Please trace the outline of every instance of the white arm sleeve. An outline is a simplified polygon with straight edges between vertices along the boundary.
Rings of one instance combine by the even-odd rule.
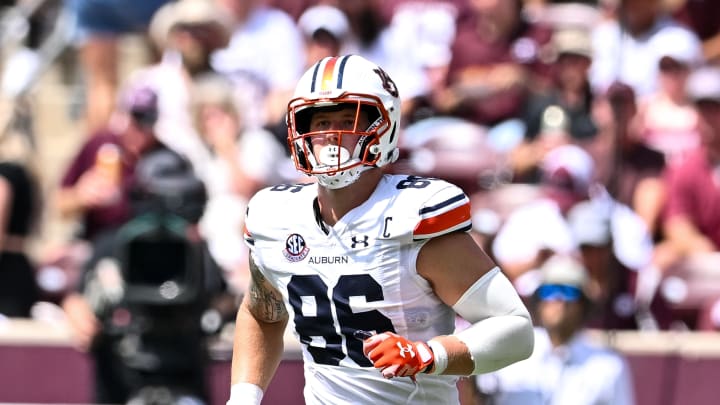
[[[482,277],[465,292],[453,307],[456,313],[473,325],[454,335],[468,347],[475,365],[473,374],[479,374],[493,371],[529,357],[533,350],[534,342],[533,328],[530,314],[511,283],[497,266]]]

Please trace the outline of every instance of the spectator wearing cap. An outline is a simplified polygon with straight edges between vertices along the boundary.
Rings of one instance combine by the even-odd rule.
[[[636,269],[646,265],[650,260],[652,252],[651,240],[641,219],[625,205],[617,204],[595,180],[594,162],[591,156],[578,145],[565,144],[554,148],[544,156],[541,165],[540,197],[513,210],[501,225],[492,243],[492,253],[522,294],[528,295],[526,272],[536,268],[551,254],[569,254],[581,256],[586,250],[584,246],[598,246],[610,253],[624,266],[630,269]],[[595,275],[599,278],[605,278],[608,269],[599,269]],[[604,299],[615,291],[604,291]]]
[[[662,45],[663,49],[659,52],[661,56],[658,62],[658,88],[639,102],[635,125],[641,141],[651,148],[663,153],[667,162],[678,159],[682,159],[687,152],[696,148],[700,142],[700,136],[698,130],[699,120],[697,112],[688,98],[686,92],[686,82],[691,71],[699,65],[700,60],[697,50],[680,41],[670,41]]]
[[[306,51],[306,67],[310,67],[319,60],[325,57],[335,56],[341,54],[341,50],[346,39],[349,33],[349,23],[347,18],[343,11],[333,6],[321,4],[307,8],[301,15],[298,20],[298,25],[302,33],[305,41]]]
[[[344,12],[335,6],[320,4],[306,9],[298,18],[297,25],[302,35],[304,46],[305,69],[309,68],[318,61],[325,57],[336,56],[342,54],[349,35],[349,22]],[[273,122],[268,122],[266,128],[271,131],[282,145],[286,146],[287,128],[285,116],[281,115]],[[287,89],[286,99],[292,98],[292,90]],[[287,155],[290,149],[285,147]]]
[[[563,145],[550,150],[543,158],[541,164],[541,196],[532,202],[518,207],[510,213],[499,229],[492,245],[492,253],[513,281],[531,269],[536,268],[550,253],[569,254],[578,253],[578,243],[571,230],[566,216],[569,210],[576,204],[589,198],[589,187],[592,181],[594,163],[589,155],[579,147],[574,145]]]
[[[211,0],[178,0],[163,6],[154,16],[150,25],[150,33],[157,51],[163,56],[158,63],[133,71],[127,82],[137,86],[146,86],[152,88],[158,95],[158,119],[155,125],[155,134],[167,146],[192,162],[194,166],[202,164],[207,157],[203,152],[202,142],[194,129],[190,116],[191,94],[192,84],[196,77],[213,72],[210,61],[213,51],[226,47],[231,33],[231,19]]]
[[[528,120],[527,138],[534,139],[539,131],[540,115],[536,112],[543,111],[550,105],[559,105],[568,113],[569,124],[568,131],[573,140],[586,141],[594,137],[596,133],[596,128],[590,113],[593,97],[588,78],[588,73],[592,60],[593,51],[588,30],[572,27],[560,29],[554,32],[551,43],[554,60],[552,67],[554,81],[554,85],[550,91],[529,102],[530,115]]]
[[[531,357],[496,372],[477,376],[475,380],[476,394],[481,403],[491,403],[495,405],[564,405],[568,404],[579,405],[604,404],[631,405],[635,403],[632,375],[626,360],[622,355],[596,341],[586,333],[587,323],[594,304],[592,281],[581,261],[571,256],[555,255],[546,260],[538,270],[540,283],[533,295],[533,304],[537,326],[535,330],[535,347]]]
[[[62,300],[61,304],[69,322],[75,344],[80,350],[92,352],[95,370],[94,403],[127,403],[133,393],[133,384],[148,384],[146,380],[138,379],[137,372],[117,359],[117,346],[111,346],[108,339],[96,339],[104,326],[91,306],[94,301],[83,294],[89,282],[86,277],[95,255],[105,250],[119,229],[137,214],[132,204],[133,191],[138,189],[138,178],[136,170],[147,156],[161,154],[171,155],[178,161],[189,167],[189,163],[158,140],[154,131],[155,123],[159,112],[157,94],[149,87],[126,84],[122,90],[111,126],[92,135],[80,148],[63,175],[55,201],[61,213],[79,222],[81,232],[66,242],[65,250],[70,251],[73,246],[82,243],[91,247],[84,257],[78,258],[83,274],[78,283]],[[115,288],[117,274],[113,273],[104,281]],[[186,389],[193,390],[194,383],[187,383]]]
[[[154,125],[158,115],[157,94],[147,87],[128,87],[122,91],[117,110],[110,126],[90,136],[71,161],[62,178],[56,197],[56,204],[60,213],[67,218],[79,220],[82,232],[76,236],[91,243],[102,232],[116,228],[129,218],[130,210],[128,194],[134,180],[134,167],[140,157],[149,151],[163,146],[155,136]]]
[[[593,95],[588,80],[588,71],[592,61],[592,50],[588,30],[578,27],[568,27],[555,30],[550,44],[553,61],[551,67],[553,74],[554,85],[546,91],[531,94],[525,107],[524,120],[526,127],[524,139],[513,148],[510,155],[515,169],[515,177],[518,182],[536,181],[537,167],[545,151],[558,144],[570,142],[587,146],[595,137],[597,130],[592,114]]]
[[[666,48],[683,49],[695,60],[702,61],[703,56],[700,41],[695,33],[681,25],[669,15],[662,0],[620,0],[614,17],[600,23],[593,29],[592,38],[594,55],[590,73],[590,79],[595,92],[604,93],[613,82],[619,81],[631,86],[639,98],[644,98],[658,89],[659,62]]]

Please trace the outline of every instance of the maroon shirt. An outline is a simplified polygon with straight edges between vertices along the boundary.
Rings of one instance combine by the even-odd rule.
[[[709,161],[705,150],[697,150],[688,155],[685,159],[668,167],[665,173],[665,180],[668,188],[667,193],[668,198],[664,214],[664,220],[678,216],[685,216],[698,228],[700,232],[711,240],[716,246],[720,248],[720,175]]]
[[[82,218],[83,232],[80,236],[86,239],[92,239],[102,231],[114,229],[126,222],[130,216],[130,210],[129,191],[133,181],[133,168],[123,165],[122,172],[122,189],[121,196],[116,203],[107,206],[91,208],[86,211]],[[74,186],[82,175],[94,166],[99,148],[106,143],[118,144],[118,136],[110,132],[105,131],[96,134],[88,139],[79,152],[71,162],[61,181],[61,187],[66,188]]]
[[[617,177],[618,187],[616,199],[621,202],[632,207],[634,193],[638,184],[643,180],[649,178],[660,178],[665,167],[665,158],[663,154],[642,144],[634,145],[630,150],[621,152],[619,170],[610,174]],[[607,160],[611,160],[607,158],[605,163],[612,163]]]
[[[720,1],[716,0],[686,0],[681,8],[676,12],[674,16],[677,20],[686,25],[698,35],[703,40],[707,40],[720,32]]]
[[[539,77],[549,81],[550,72],[549,65],[541,60],[542,55],[551,38],[552,30],[548,27],[522,21],[509,40],[491,42],[477,34],[477,22],[473,16],[458,21],[457,33],[452,48],[452,56],[448,73],[448,85],[452,86],[463,71],[469,68],[479,68],[508,63],[514,63],[524,67],[530,75],[530,83]],[[493,125],[507,119],[520,116],[527,96],[527,88],[512,88],[491,96],[465,102],[453,114],[483,125]]]

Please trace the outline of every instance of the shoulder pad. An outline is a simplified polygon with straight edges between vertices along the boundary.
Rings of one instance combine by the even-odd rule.
[[[260,227],[267,228],[271,228],[273,223],[284,220],[282,214],[288,212],[288,207],[298,206],[304,202],[311,200],[317,195],[315,183],[304,183],[302,184],[281,184],[267,187],[257,192],[249,201],[245,215],[244,238],[249,245],[254,245],[254,232],[258,232]]]
[[[412,236],[415,241],[428,239],[445,234],[457,231],[468,232],[471,228],[471,212],[469,199],[461,188],[442,179],[413,176],[397,176],[395,188],[401,190],[402,198],[408,208],[412,207],[414,219]]]

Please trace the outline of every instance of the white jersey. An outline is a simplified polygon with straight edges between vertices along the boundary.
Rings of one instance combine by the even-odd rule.
[[[362,341],[352,336],[356,330],[380,332],[391,331],[414,340],[423,340],[454,332],[454,311],[435,296],[428,282],[417,274],[415,264],[419,250],[428,239],[455,231],[469,231],[471,227],[469,200],[460,188],[442,180],[403,175],[385,175],[368,200],[349,212],[332,227],[323,224],[317,211],[317,184],[272,186],[261,191],[250,200],[246,221],[246,240],[256,263],[264,275],[283,295],[295,335],[301,343],[305,367],[305,399],[307,404],[458,404],[455,376],[417,375],[417,386],[408,378],[385,379],[362,353]]]

